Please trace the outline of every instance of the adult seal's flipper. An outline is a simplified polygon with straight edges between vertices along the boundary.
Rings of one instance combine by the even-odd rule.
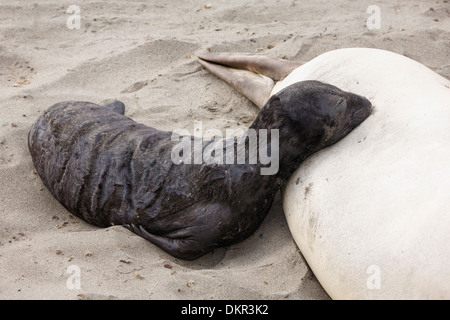
[[[109,103],[104,105],[104,107],[108,108],[117,113],[123,115],[125,114],[125,106],[123,102],[116,100],[113,101]]]
[[[244,54],[203,53],[200,53],[198,57],[202,66],[206,69],[224,80],[253,102],[261,109],[269,98],[275,82],[283,79],[295,69],[303,64],[298,62],[268,57],[260,55]]]
[[[203,53],[196,55],[202,60],[237,69],[247,70],[259,74],[267,76],[275,81],[279,81],[283,79],[295,69],[303,64],[302,62],[292,61],[253,54],[239,54],[217,53]]]
[[[227,82],[243,95],[249,99],[261,109],[269,98],[274,85],[274,81],[268,77],[254,73],[249,71],[225,67],[225,66],[208,62],[204,60],[200,60],[200,64],[207,70]]]

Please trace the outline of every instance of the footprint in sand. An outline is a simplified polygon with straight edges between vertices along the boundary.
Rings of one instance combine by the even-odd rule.
[[[120,92],[123,93],[132,93],[137,91],[141,89],[145,86],[148,85],[148,80],[143,80],[145,81],[140,81],[135,83],[122,91]]]

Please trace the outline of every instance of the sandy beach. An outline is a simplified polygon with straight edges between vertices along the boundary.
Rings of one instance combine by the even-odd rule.
[[[323,53],[337,48],[366,47],[385,49],[410,57],[450,79],[450,4],[448,0],[376,1],[314,1],[310,0],[130,1],[0,1],[0,271],[0,299],[329,299],[292,239],[283,212],[279,193],[270,212],[258,231],[241,243],[217,250],[199,259],[189,262],[173,258],[149,242],[120,226],[102,229],[88,224],[72,215],[52,197],[34,170],[27,144],[27,135],[32,124],[46,108],[60,101],[79,100],[101,104],[117,98],[125,103],[127,116],[138,122],[164,130],[186,129],[193,134],[195,121],[202,121],[203,129],[247,128],[258,113],[258,108],[224,82],[202,69],[195,54],[203,51],[259,53],[292,60],[307,61]],[[367,22],[372,13],[366,9],[375,4],[380,10],[379,28],[369,29]]]

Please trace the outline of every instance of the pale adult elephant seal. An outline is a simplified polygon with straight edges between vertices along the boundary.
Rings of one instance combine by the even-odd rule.
[[[318,153],[303,162],[287,184],[283,194],[283,206],[292,235],[318,279],[330,296],[337,299],[450,299],[450,82],[416,61],[391,52],[375,49],[353,48],[327,52],[299,67],[292,66],[288,76],[275,85],[267,77],[225,67],[237,67],[271,76],[273,70],[259,66],[259,61],[273,59],[259,56],[204,54],[205,66],[238,88],[241,92],[252,91],[251,85],[241,85],[240,80],[248,78],[269,98],[287,86],[304,80],[319,80],[362,95],[370,99],[374,106],[374,114],[340,143]],[[249,98],[258,103],[250,93]]]
[[[181,164],[173,162],[173,150],[177,143],[172,140],[172,133],[161,131],[135,122],[124,115],[124,105],[118,101],[102,106],[87,102],[60,102],[47,109],[32,127],[29,136],[29,148],[36,170],[44,183],[57,200],[75,215],[97,226],[123,225],[161,248],[173,256],[184,259],[194,259],[218,247],[225,246],[241,241],[254,232],[266,216],[276,193],[303,160],[312,154],[338,141],[370,115],[371,105],[366,98],[341,90],[334,86],[316,81],[303,81],[291,85],[269,99],[249,129],[261,137],[260,129],[271,130],[265,145],[259,144],[256,148],[279,154],[279,170],[273,174],[261,175],[262,169],[266,164],[260,158],[254,163],[237,164],[237,152],[232,155],[234,161],[230,163],[228,149],[224,150],[222,163]],[[210,147],[211,142],[200,142],[201,152]],[[231,142],[214,140],[215,146],[220,142],[224,148]],[[237,141],[232,137],[231,146],[237,149]],[[279,144],[274,144],[276,133],[279,137]],[[247,151],[244,156],[249,160],[251,152]]]

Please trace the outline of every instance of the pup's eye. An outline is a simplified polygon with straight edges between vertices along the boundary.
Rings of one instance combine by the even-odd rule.
[[[337,102],[336,108],[339,110],[342,109],[346,107],[346,99],[342,98]]]

